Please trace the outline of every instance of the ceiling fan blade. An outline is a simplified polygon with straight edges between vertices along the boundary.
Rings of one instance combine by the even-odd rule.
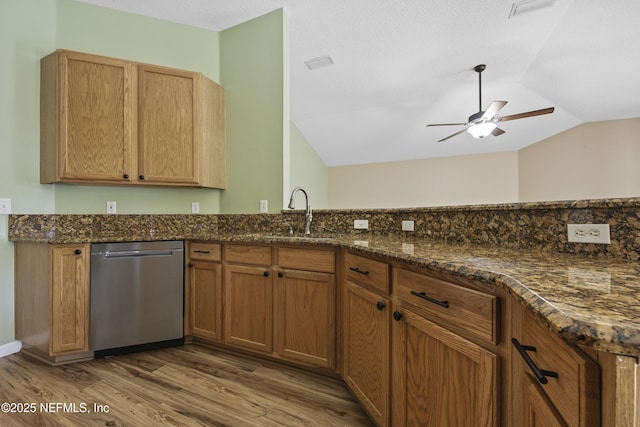
[[[536,110],[523,113],[517,114],[496,118],[497,121],[506,121],[524,118],[541,115],[553,113],[555,107],[550,107],[544,109]]]
[[[494,101],[484,113],[481,118],[484,119],[488,120],[493,118],[498,112],[501,109],[507,104],[507,101]]]
[[[491,133],[494,136],[499,136],[505,133],[505,131],[501,129],[496,127],[496,129],[495,127]]]
[[[437,141],[438,142],[442,142],[451,138],[466,131],[466,129],[463,129],[446,137]]]
[[[465,126],[468,124],[466,123],[446,123],[442,124],[428,124],[426,125],[427,127],[432,126],[457,126],[461,125]]]

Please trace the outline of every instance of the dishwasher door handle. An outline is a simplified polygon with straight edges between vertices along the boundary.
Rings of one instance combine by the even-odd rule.
[[[127,258],[150,257],[169,256],[173,255],[173,251],[141,251],[136,250],[132,251],[119,251],[117,252],[107,251],[103,253],[103,258]]]

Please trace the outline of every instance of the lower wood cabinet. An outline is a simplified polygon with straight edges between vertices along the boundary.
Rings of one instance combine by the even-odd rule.
[[[196,337],[218,342],[222,342],[222,268],[221,264],[217,263],[198,261],[192,261],[188,264],[189,272],[190,296],[190,316],[191,334]]]
[[[522,392],[523,404],[523,413],[522,426],[533,427],[567,427],[567,424],[563,421],[562,417],[541,388],[535,379],[528,374],[525,374]]]
[[[92,358],[93,354],[89,351],[90,293],[90,244],[71,244],[65,245],[16,242],[14,247],[15,253],[15,274],[16,338],[22,340],[23,350],[51,364]]]
[[[275,279],[275,319],[277,324],[275,344],[275,350],[278,355],[285,359],[311,366],[331,369],[335,368],[335,275],[330,273],[290,270],[279,270]]]
[[[514,322],[521,322],[518,328],[523,332],[517,337],[512,338],[514,355],[513,360],[516,382],[522,383],[522,416],[521,425],[529,427],[555,425],[577,427],[593,427],[601,425],[600,408],[600,368],[597,363],[577,348],[567,343],[550,331],[526,310],[522,315],[514,318]]]
[[[221,244],[204,242],[187,242],[187,267],[185,277],[185,335],[189,335],[206,340],[216,342],[222,342],[222,315],[223,299],[222,290],[223,286],[222,279]]]
[[[225,344],[261,353],[271,354],[273,350],[273,281],[270,267],[239,265],[225,265]]]
[[[350,281],[346,281],[343,304],[344,308],[343,328],[344,342],[344,371],[343,376],[346,383],[370,416],[380,426],[388,426],[390,421],[390,333],[391,306],[389,300]]]
[[[393,397],[392,418],[394,426],[497,426],[499,416],[498,389],[498,358],[495,354],[447,330],[408,310],[394,311],[392,356],[393,386]]]
[[[295,248],[229,244],[225,246],[224,295],[224,342],[228,345],[313,367],[334,370],[336,362],[336,316],[335,251],[327,249]]]

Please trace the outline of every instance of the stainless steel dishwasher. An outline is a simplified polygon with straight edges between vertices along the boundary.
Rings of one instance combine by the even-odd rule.
[[[95,357],[99,357],[183,344],[183,300],[184,278],[183,272],[184,260],[183,241],[157,241],[152,242],[103,243],[92,244],[91,263],[91,312],[90,347],[95,353]]]

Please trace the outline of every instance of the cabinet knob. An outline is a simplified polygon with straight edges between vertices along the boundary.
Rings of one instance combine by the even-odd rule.
[[[82,250],[78,249],[77,249],[73,252],[77,255],[80,255],[82,252]]]
[[[125,179],[129,179],[129,174],[124,174],[123,177]]]
[[[401,312],[395,311],[393,314],[393,318],[397,321],[401,320],[403,316]]]
[[[268,271],[264,271],[263,274],[264,277],[268,277],[269,276],[269,272]]]
[[[381,311],[385,308],[385,304],[384,303],[379,301],[376,305],[377,309]]]
[[[146,179],[145,178],[145,176],[143,175],[139,175],[139,179],[142,180]]]
[[[188,266],[189,268],[193,268],[193,264],[191,263],[189,263]]]
[[[284,277],[284,273],[282,272],[278,272],[278,277],[280,278]]]

